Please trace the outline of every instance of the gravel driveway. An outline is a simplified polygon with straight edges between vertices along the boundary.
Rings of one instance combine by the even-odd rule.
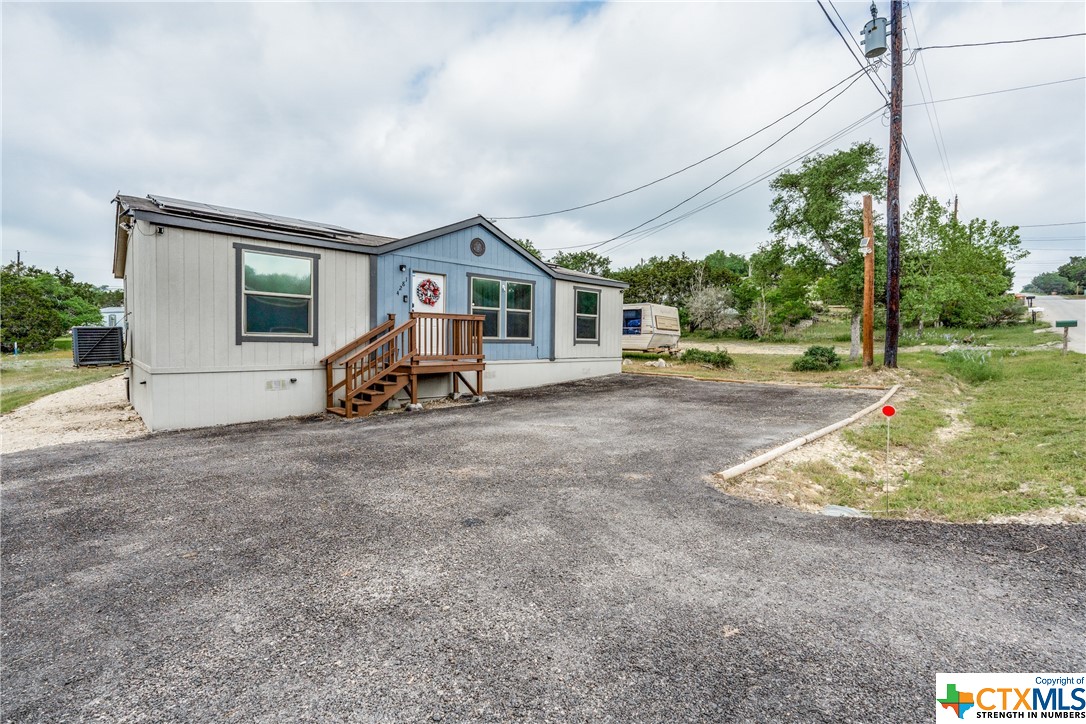
[[[1082,671],[1086,666],[1086,537],[1082,526],[959,526],[827,518],[745,503],[709,488],[702,476],[838,419],[877,399],[879,392],[719,384],[626,375],[504,395],[490,404],[356,420],[281,421],[50,448],[4,456],[2,506],[2,717],[17,721],[149,721],[686,720],[909,721],[933,718],[936,671]]]

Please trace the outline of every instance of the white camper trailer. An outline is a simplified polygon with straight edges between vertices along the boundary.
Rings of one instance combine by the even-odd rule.
[[[674,307],[657,304],[623,304],[623,325],[622,348],[626,350],[672,350],[678,347],[680,336],[680,327],[678,310]]]

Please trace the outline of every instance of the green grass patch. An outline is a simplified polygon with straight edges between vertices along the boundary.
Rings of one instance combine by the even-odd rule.
[[[70,350],[54,350],[49,352],[14,355],[3,355],[0,359],[0,412],[6,413],[47,395],[111,377],[121,371],[121,367],[74,367]]]
[[[796,464],[779,483],[803,498],[811,483],[822,487],[817,504],[831,503],[869,510],[880,516],[884,510],[883,483],[889,483],[889,516],[970,522],[1046,509],[1081,506],[1086,499],[1086,357],[1052,350],[992,350],[987,364],[1001,372],[974,381],[960,369],[957,355],[922,351],[899,355],[900,371],[865,371],[856,363],[843,361],[840,369],[821,373],[793,371],[788,356],[734,354],[734,369],[715,370],[681,364],[658,371],[663,374],[683,374],[708,379],[817,383],[828,386],[901,382],[903,391],[892,401],[899,413],[891,420],[891,466],[886,474],[886,419],[876,413],[842,432],[842,441],[856,452],[859,460],[822,460]]]
[[[993,357],[991,350],[969,349],[950,350],[944,354],[944,360],[950,373],[957,378],[969,383],[976,384],[986,381],[1003,378],[1003,368],[1002,361],[997,357]]]
[[[971,383],[953,371],[957,362],[926,353],[903,359],[903,365],[921,373],[923,379],[914,396],[897,404],[899,412],[891,422],[891,460],[904,461],[906,471],[888,480],[897,489],[888,497],[892,514],[960,521],[981,521],[997,516],[1081,504],[1086,494],[1086,400],[1086,362],[1081,355],[1061,355],[1053,351],[994,353],[1002,373]],[[885,480],[885,427],[882,421],[845,433],[844,439],[870,455],[875,464],[874,476]],[[867,503],[874,509],[881,509],[877,495]],[[952,407],[960,410],[957,423],[948,412]],[[857,476],[856,485],[863,485],[864,476]]]
[[[64,337],[55,338],[53,345],[54,350],[65,350],[71,353],[72,349],[73,340],[71,336]]]

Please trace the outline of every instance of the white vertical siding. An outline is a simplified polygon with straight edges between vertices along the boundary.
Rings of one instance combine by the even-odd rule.
[[[133,263],[127,268],[133,311],[133,360],[149,367],[152,372],[251,370],[255,368],[296,369],[316,367],[323,356],[369,330],[369,255],[166,227],[163,234],[154,234],[154,227],[140,222],[129,247]],[[268,249],[318,253],[317,314],[318,345],[307,342],[236,342],[237,289],[235,241]]]
[[[557,360],[583,358],[621,358],[622,290],[609,287],[596,287],[589,283],[571,282],[558,280],[556,284],[555,313],[555,356]],[[599,313],[600,317],[599,344],[574,343],[575,325],[575,292],[577,288],[596,290],[600,292]]]

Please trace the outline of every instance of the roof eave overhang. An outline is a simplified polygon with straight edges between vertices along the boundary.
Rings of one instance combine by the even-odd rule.
[[[129,213],[137,220],[156,225],[236,236],[246,238],[296,244],[306,246],[374,255],[379,247],[364,247],[360,245],[320,238],[291,234],[275,231],[185,217],[179,217],[161,213],[143,210],[133,210]]]

